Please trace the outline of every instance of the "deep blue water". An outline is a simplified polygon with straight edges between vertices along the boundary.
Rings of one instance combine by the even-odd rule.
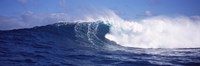
[[[170,66],[200,66],[200,49],[196,48],[186,49],[182,48],[176,49],[160,49],[162,48],[154,49],[150,49],[152,48],[146,49],[139,48],[123,47],[116,44],[116,43],[105,38],[105,34],[109,32],[109,25],[106,25],[100,22],[94,22],[92,23],[75,23],[73,24],[59,23],[43,26],[25,29],[20,29],[4,31],[0,31],[0,66],[155,66],[159,65]]]

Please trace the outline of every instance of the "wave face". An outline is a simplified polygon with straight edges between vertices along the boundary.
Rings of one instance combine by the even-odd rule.
[[[135,21],[130,23],[126,22],[124,24],[119,22],[108,22],[102,21],[92,22],[70,23],[71,24],[65,23],[59,23],[43,26],[25,29],[21,29],[4,31],[0,31],[0,65],[5,66],[27,66],[31,65],[36,66],[41,66],[45,65],[50,66],[88,66],[92,65],[97,66],[95,65],[104,66],[117,66],[115,65],[124,66],[128,66],[137,65],[141,66],[148,65],[199,65],[200,63],[200,52],[199,54],[200,49],[196,48],[190,49],[194,45],[198,47],[196,38],[198,38],[198,29],[189,30],[189,28],[197,28],[198,25],[196,24],[189,23],[189,26],[183,24],[175,23],[173,26],[171,22],[164,23],[162,20],[155,23],[153,22],[145,23],[145,21],[136,23]],[[167,49],[166,47],[174,48],[178,46],[174,45],[171,45],[177,42],[185,40],[186,46],[182,46],[183,41],[177,44],[184,48],[181,49]],[[142,44],[148,44],[146,45],[140,45],[142,39],[144,39]],[[150,49],[153,48],[157,48],[162,47],[159,49]],[[163,46],[160,46],[160,43],[163,43]],[[193,44],[193,45],[187,45],[187,43]],[[173,42],[171,41],[177,39],[178,40]],[[156,41],[159,43],[152,43]],[[173,27],[175,29],[169,29]],[[178,38],[184,38],[180,40]],[[130,46],[129,43],[133,43]],[[143,49],[147,47],[149,49]],[[191,41],[195,44],[189,42]],[[163,47],[166,49],[161,49]],[[155,44],[155,46],[151,45]],[[185,48],[187,46],[189,48]]]

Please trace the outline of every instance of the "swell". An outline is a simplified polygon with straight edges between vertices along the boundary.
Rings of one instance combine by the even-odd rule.
[[[64,23],[60,23],[52,24],[44,26],[40,26],[32,28],[20,29],[14,30],[0,31],[0,38],[1,42],[6,43],[16,44],[18,43],[24,45],[22,44],[28,45],[27,43],[36,43],[42,42],[53,43],[61,45],[63,44],[68,46],[68,47],[72,46],[81,45],[81,43],[87,44],[88,46],[92,44],[90,43],[98,45],[102,44],[106,41],[109,41],[104,37],[109,31],[109,26],[100,22],[95,22],[91,23],[85,22],[83,23],[69,23],[71,24]],[[94,42],[98,42],[99,43],[94,43]],[[72,44],[74,45],[71,45]]]
[[[80,54],[82,58],[82,55],[86,54],[85,56],[89,56],[87,54],[92,57],[94,52],[95,54],[96,52],[105,50],[104,46],[110,42],[111,41],[107,40],[104,36],[109,32],[109,26],[104,24],[100,22],[89,23],[85,22],[86,23],[74,23],[70,24],[64,23],[59,23],[43,26],[25,29],[21,29],[4,31],[0,31],[0,62],[6,66],[13,65],[23,65],[25,66],[30,64],[43,65],[59,65],[55,63],[64,63],[60,65],[74,65],[73,60],[70,60],[66,61],[66,59],[81,59],[83,59],[79,57]],[[71,58],[71,56],[75,56],[73,57]]]

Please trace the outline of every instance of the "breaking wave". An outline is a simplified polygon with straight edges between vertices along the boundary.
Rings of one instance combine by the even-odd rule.
[[[113,66],[129,66],[136,65],[140,66],[151,65],[155,66],[156,65],[168,65],[172,66],[183,65],[199,65],[200,61],[200,56],[199,50],[200,52],[198,41],[199,43],[199,34],[198,23],[194,23],[190,21],[184,23],[185,20],[182,22],[165,21],[164,19],[158,19],[157,18],[155,22],[153,17],[152,19],[148,19],[141,22],[136,22],[122,21],[118,22],[106,21],[86,22],[72,23],[59,23],[42,26],[31,28],[19,29],[3,31],[0,31],[0,65],[5,66],[10,66],[14,65],[21,66],[26,66],[30,65],[37,66],[55,66],[53,65],[60,66],[88,66],[92,65],[99,66],[97,65],[104,66],[108,65]],[[153,48],[160,48],[158,49],[151,49]],[[174,48],[172,49],[165,49],[167,48]],[[187,49],[189,48],[195,48],[193,49]]]
[[[93,28],[87,28],[87,32],[85,36],[99,39],[98,38],[95,34],[98,33],[100,34],[97,29],[99,21],[106,25],[110,26],[108,33],[105,34],[105,36],[101,36],[99,37],[104,37],[110,40],[115,42],[119,45],[127,47],[147,48],[199,48],[200,46],[200,21],[200,17],[198,16],[193,17],[181,16],[174,17],[160,16],[154,16],[142,19],[136,20],[125,20],[121,18],[117,15],[111,10],[101,10],[103,11],[93,12],[95,13],[85,15],[76,19],[69,18],[72,20],[64,19],[65,18],[63,17],[67,17],[67,15],[61,16],[55,14],[53,15],[56,15],[56,18],[60,18],[62,17],[63,19],[53,19],[53,16],[50,16],[53,21],[70,23],[77,23],[76,30],[75,28],[75,33],[79,35],[79,37],[83,37],[79,34],[83,34],[82,33],[78,31],[84,30],[82,26],[86,26],[80,23],[86,22],[86,23],[90,22],[95,24],[89,24],[85,25]],[[89,40],[95,44],[95,40],[88,38]],[[37,24],[28,24],[33,26],[37,26]],[[42,23],[43,20],[38,21]],[[50,24],[47,22],[45,22],[45,26],[46,25],[46,23]],[[55,22],[49,22],[51,23],[57,23]],[[57,20],[61,20],[62,21],[57,21]],[[36,23],[34,22],[29,22],[32,23]],[[46,18],[51,19],[47,17],[46,17]]]

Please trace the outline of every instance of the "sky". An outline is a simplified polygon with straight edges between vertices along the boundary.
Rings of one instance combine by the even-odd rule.
[[[120,15],[129,17],[128,16],[132,17],[144,15],[175,15],[173,14],[180,15],[200,15],[200,7],[199,9],[200,3],[199,5],[200,1],[198,0],[1,0],[0,5],[1,10],[0,11],[0,15],[3,16],[17,15],[24,12],[25,11],[30,11],[36,13],[53,13],[58,12],[73,11],[74,9],[78,10],[85,9],[92,7],[97,7],[108,8],[113,10]]]
[[[7,25],[11,26],[18,23],[18,27],[23,26],[24,26],[23,22],[27,22],[28,23],[24,25],[27,26],[31,25],[29,23],[35,22],[33,20],[40,22],[44,21],[43,23],[50,21],[46,19],[56,18],[54,17],[48,17],[54,14],[59,15],[59,16],[64,14],[80,16],[81,13],[82,17],[85,13],[90,13],[96,11],[100,11],[103,9],[109,9],[113,11],[122,18],[125,19],[134,19],[146,17],[162,15],[169,16],[175,16],[179,15],[190,16],[199,16],[200,14],[200,7],[199,9],[200,4],[200,0],[1,0],[0,5],[0,29],[3,29],[9,27],[7,26],[1,26],[3,25]],[[63,15],[66,16],[61,18],[63,18],[67,17],[67,15]],[[9,28],[13,28],[15,27],[11,27]],[[54,21],[54,19],[51,20]]]

